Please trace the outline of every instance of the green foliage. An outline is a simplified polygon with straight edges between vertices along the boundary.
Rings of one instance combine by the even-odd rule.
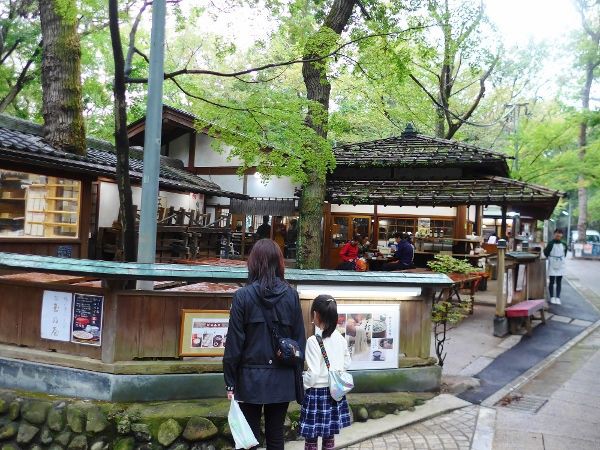
[[[461,322],[466,316],[468,314],[469,306],[468,302],[462,300],[460,303],[452,302],[446,300],[444,301],[439,301],[434,303],[432,311],[432,321],[435,323],[443,323],[445,322],[449,325],[455,325]]]
[[[455,258],[449,255],[436,254],[433,259],[427,263],[428,267],[435,272],[444,274],[455,273],[459,273],[466,274],[478,271],[479,270],[471,265],[468,261]]]

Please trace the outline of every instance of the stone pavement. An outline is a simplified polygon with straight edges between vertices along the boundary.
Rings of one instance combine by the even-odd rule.
[[[478,406],[473,405],[403,428],[394,431],[384,435],[375,437],[345,448],[351,450],[374,449],[398,449],[415,450],[419,449],[462,450],[469,450],[477,420]]]
[[[555,360],[551,365],[537,375],[502,402],[505,406],[497,406],[496,428],[493,449],[498,450],[511,450],[517,448],[525,450],[560,450],[565,449],[600,450],[600,384],[597,377],[600,372],[600,328],[596,328],[594,332]]]

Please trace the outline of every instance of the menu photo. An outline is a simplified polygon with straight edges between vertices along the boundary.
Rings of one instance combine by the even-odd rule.
[[[338,308],[338,330],[347,340],[352,360],[350,370],[362,369],[393,368],[398,368],[399,342],[399,305],[360,305],[340,304]]]
[[[213,310],[182,310],[182,314],[179,352],[180,356],[223,356],[226,342],[229,318],[229,311]]]
[[[73,294],[73,304],[71,330],[71,342],[87,345],[101,346],[103,309],[104,296],[81,294]]]

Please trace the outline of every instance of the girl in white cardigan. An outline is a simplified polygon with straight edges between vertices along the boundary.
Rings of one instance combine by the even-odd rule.
[[[314,335],[308,339],[305,354],[305,358],[308,368],[303,375],[303,380],[306,393],[301,410],[299,433],[305,438],[305,450],[318,450],[318,437],[323,437],[322,449],[329,450],[334,448],[334,435],[339,433],[341,428],[349,426],[351,422],[349,408],[346,398],[336,402],[330,395],[328,370],[317,339]],[[351,360],[346,340],[336,329],[338,318],[336,299],[328,295],[320,295],[312,302],[311,313],[316,330],[315,334],[321,336],[330,364],[331,370],[348,370]]]

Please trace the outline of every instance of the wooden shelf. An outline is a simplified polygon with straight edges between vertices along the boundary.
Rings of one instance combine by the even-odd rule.
[[[0,198],[0,201],[25,201],[25,200],[24,196],[23,198]]]
[[[79,198],[67,197],[41,197],[40,199],[54,200],[69,201],[79,201]]]
[[[78,214],[78,212],[76,211],[60,211],[42,210],[29,210],[26,212],[33,213],[53,214]]]
[[[80,185],[74,184],[32,184],[29,186],[34,187],[61,187],[73,189],[77,188],[78,190],[79,186]]]
[[[29,224],[35,224],[48,225],[54,227],[76,227],[79,225],[76,223],[62,223],[58,222],[38,221],[28,221]]]

